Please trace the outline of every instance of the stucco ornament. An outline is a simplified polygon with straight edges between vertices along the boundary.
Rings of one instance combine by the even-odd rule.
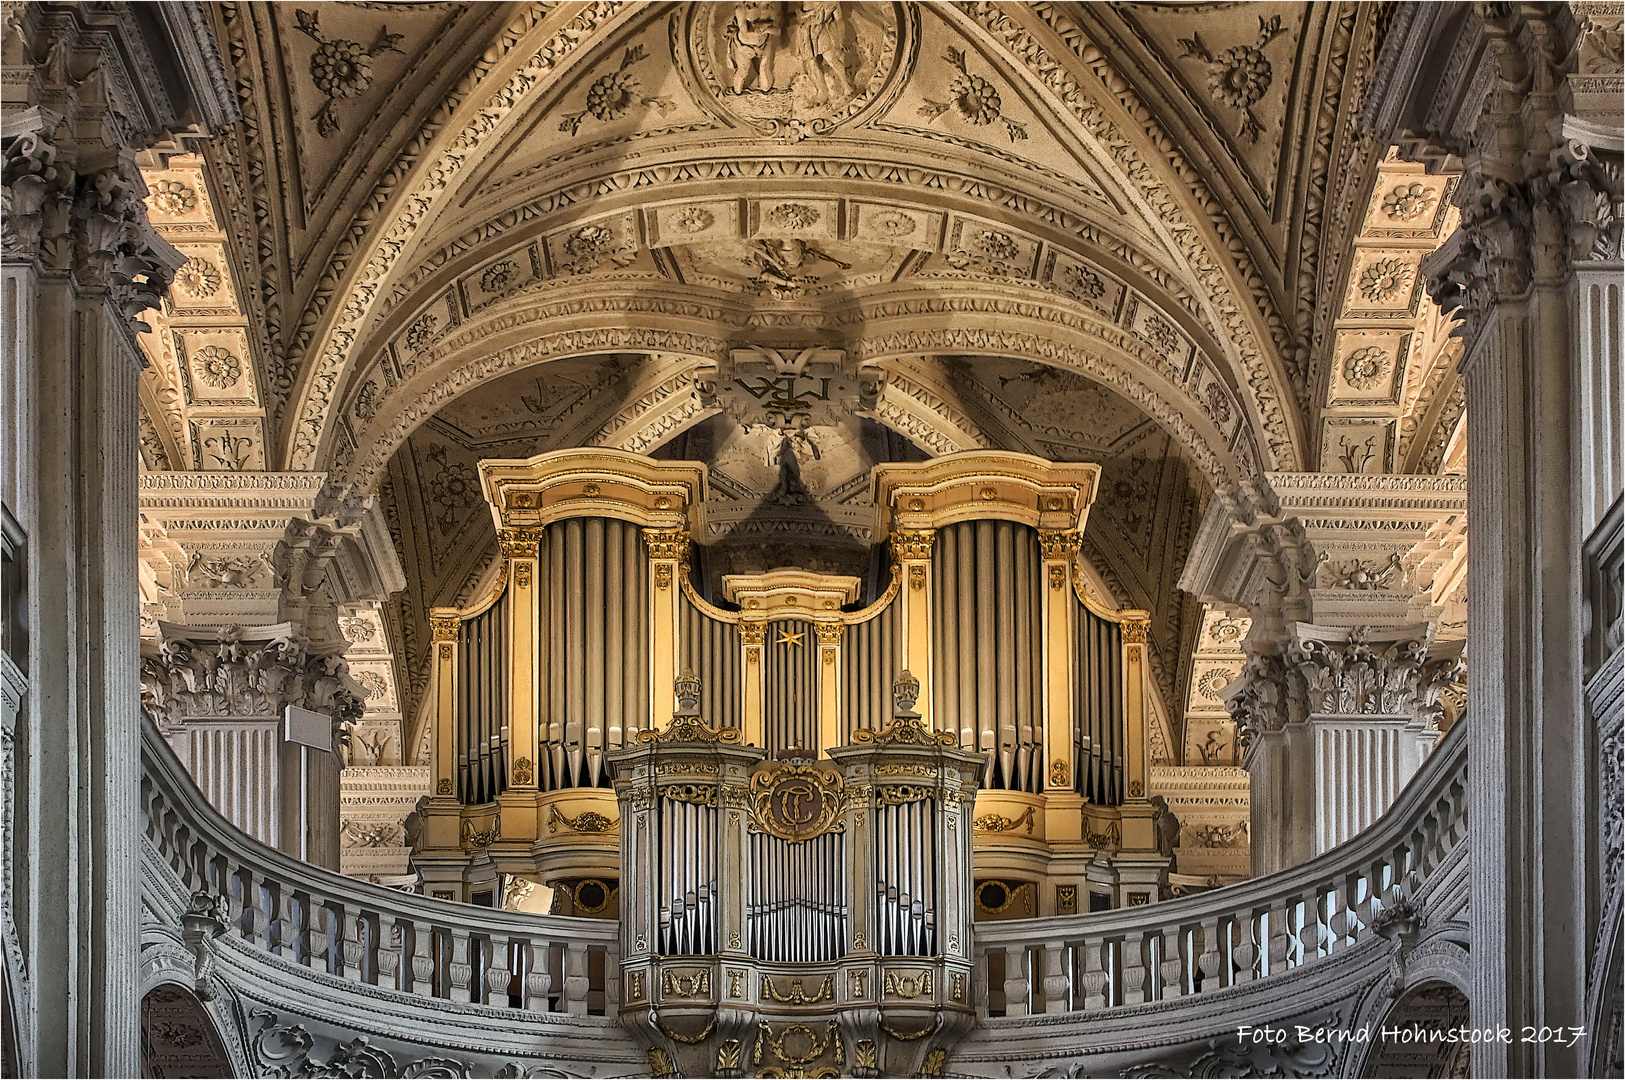
[[[194,366],[199,378],[208,385],[217,389],[223,389],[235,384],[242,375],[242,363],[240,359],[226,350],[214,345],[208,345],[198,350],[194,357]]]
[[[620,119],[635,109],[645,105],[654,108],[663,116],[676,106],[671,98],[643,95],[641,79],[627,69],[647,57],[642,45],[627,48],[618,67],[595,80],[588,89],[583,109],[563,116],[558,128],[575,137],[587,116],[604,123]]]
[[[1371,346],[1358,349],[1345,358],[1342,371],[1345,383],[1357,389],[1367,390],[1376,386],[1388,370],[1388,357],[1383,349]]]
[[[894,95],[901,85],[901,65],[910,53],[902,42],[915,15],[896,3],[854,4],[815,0],[781,4],[752,1],[734,4],[688,5],[677,17],[686,21],[687,63],[719,112],[753,126],[764,134],[793,141],[825,133]]]
[[[480,276],[480,288],[489,293],[497,293],[505,291],[516,280],[520,272],[518,264],[512,260],[502,260],[486,268]]]
[[[164,216],[178,216],[195,208],[197,204],[197,194],[192,188],[178,181],[165,179],[157,181],[153,186],[150,200],[151,206]]]
[[[1382,204],[1383,211],[1390,219],[1405,222],[1413,221],[1421,217],[1431,209],[1436,197],[1434,192],[1422,183],[1397,184],[1385,198]]]
[[[1233,46],[1215,54],[1197,33],[1177,40],[1183,50],[1181,58],[1197,58],[1207,63],[1207,86],[1217,99],[1242,114],[1237,134],[1255,144],[1263,132],[1262,124],[1251,108],[1264,98],[1272,83],[1273,69],[1263,50],[1271,41],[1287,32],[1279,15],[1267,19],[1259,16],[1259,32],[1254,44]]]
[[[397,46],[404,36],[390,33],[382,26],[371,44],[366,47],[355,41],[327,38],[320,28],[318,12],[302,10],[295,11],[299,29],[319,44],[311,60],[310,72],[314,85],[328,99],[315,115],[318,134],[326,138],[340,129],[335,108],[338,101],[361,95],[373,84],[372,60],[383,52],[403,52]]]
[[[1383,303],[1395,300],[1409,284],[1412,276],[1412,269],[1399,258],[1386,258],[1374,261],[1363,270],[1359,282],[1359,292],[1368,301]]]
[[[205,299],[215,294],[222,285],[222,276],[219,270],[207,260],[191,257],[184,266],[177,272],[175,284],[180,290],[198,299]]]
[[[1028,136],[1025,126],[1003,115],[1001,95],[989,80],[968,70],[964,49],[949,47],[943,57],[961,73],[949,84],[947,102],[939,102],[929,99],[916,111],[930,121],[951,110],[963,120],[975,126],[986,126],[1002,121],[1010,141],[1025,140]]]

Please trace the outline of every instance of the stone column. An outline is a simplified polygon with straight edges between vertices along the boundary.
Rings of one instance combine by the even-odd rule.
[[[310,652],[290,622],[247,629],[233,627],[221,631],[212,639],[163,623],[159,653],[142,664],[144,706],[216,809],[246,833],[289,854],[335,871],[339,868],[339,774],[347,725],[362,715],[362,701],[341,656]],[[284,726],[289,706],[331,716],[331,748],[312,747],[288,740]]]
[[[0,43],[4,63],[3,192],[4,393],[0,398],[0,493],[25,539],[22,593],[30,639],[14,745],[17,811],[9,894],[27,979],[16,987],[15,1007],[23,1028],[20,1068],[29,1075],[137,1075],[139,1068],[140,839],[135,520],[138,355],[134,319],[159,302],[182,259],[147,223],[134,153],[160,139],[205,135],[236,117],[228,80],[200,4],[171,4],[141,22],[112,6],[41,3],[8,8]]]
[[[149,712],[213,805],[250,836],[331,869],[339,869],[340,768],[349,761],[349,739],[363,700],[389,689],[374,671],[367,688],[350,680],[346,653],[350,647],[337,616],[339,604],[380,600],[403,579],[394,552],[366,524],[372,508],[319,507],[325,474],[215,472],[159,472],[140,477],[145,605],[143,686]],[[327,751],[287,739],[285,711],[289,705],[321,711],[336,725]],[[293,688],[306,676],[335,680],[313,705],[306,687]],[[376,730],[355,754],[371,763],[367,748],[383,745]],[[364,628],[381,635],[381,625],[363,620]]]
[[[1256,876],[1288,868],[1313,857],[1314,807],[1313,763],[1301,688],[1288,663],[1292,624],[1310,619],[1309,585],[1313,578],[1315,555],[1299,523],[1286,516],[1272,492],[1247,490],[1214,499],[1202,523],[1179,587],[1210,603],[1248,611],[1252,621],[1242,645],[1247,660],[1240,674],[1221,694],[1234,722],[1241,760],[1252,778],[1249,828],[1252,871]]]
[[[1617,284],[1619,269],[1621,111],[1620,4],[1582,4],[1479,5],[1457,20],[1426,10],[1405,13],[1413,64],[1442,77],[1423,81],[1394,56],[1380,62],[1367,118],[1409,158],[1463,171],[1456,195],[1462,226],[1422,267],[1431,296],[1461,323],[1473,553],[1468,583],[1472,957],[1471,1019],[1474,1027],[1587,1027],[1583,988],[1591,962],[1585,928],[1595,915],[1586,883],[1593,851],[1584,801],[1594,768],[1575,726],[1585,712],[1581,687],[1582,549],[1587,524],[1605,503],[1619,419],[1589,411],[1591,350],[1618,325],[1618,290],[1591,297],[1592,263]],[[1583,1075],[1599,1030],[1576,1045],[1522,1040],[1474,1047],[1473,1070],[1482,1075]],[[1617,340],[1602,370],[1619,371]]]

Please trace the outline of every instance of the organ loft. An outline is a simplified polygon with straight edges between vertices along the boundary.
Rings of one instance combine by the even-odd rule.
[[[557,913],[620,919],[620,1007],[666,1071],[693,1075],[737,1057],[747,1041],[774,1064],[835,1076],[845,1065],[899,1075],[933,1070],[976,1015],[968,946],[976,914],[1042,916],[1147,904],[1158,896],[1170,863],[1146,789],[1149,728],[1144,612],[1102,607],[1079,566],[1080,533],[1098,493],[1099,468],[991,450],[873,466],[870,541],[824,548],[819,561],[848,573],[792,566],[726,574],[742,555],[709,531],[707,463],[583,448],[478,465],[503,556],[490,589],[465,609],[434,609],[432,795],[419,802],[413,857],[430,895],[490,905],[515,878],[551,888]],[[791,484],[794,433],[808,429],[806,403],[782,392],[771,398],[773,457]],[[790,374],[774,390],[827,389],[830,380]],[[743,364],[732,381],[747,396],[755,387]]]

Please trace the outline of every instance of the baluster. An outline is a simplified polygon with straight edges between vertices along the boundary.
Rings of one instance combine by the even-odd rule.
[[[588,1010],[588,996],[590,984],[588,973],[588,951],[585,943],[570,941],[565,944],[565,972],[564,985],[565,1011],[572,1015],[586,1015]]]
[[[550,1012],[550,995],[552,991],[552,980],[550,970],[550,944],[545,941],[531,940],[524,946],[527,950],[526,995],[525,1007],[534,1012]]]
[[[1045,1012],[1050,1015],[1070,1011],[1070,980],[1064,968],[1065,948],[1064,941],[1044,944],[1042,988],[1045,1001]]]
[[[1029,948],[1025,944],[1008,948],[1004,949],[1005,967],[1004,992],[1005,993],[1005,1017],[1023,1017],[1029,1015]]]
[[[1364,872],[1363,890],[1364,894],[1353,909],[1356,922],[1354,933],[1357,942],[1368,939],[1372,933],[1371,926],[1379,905],[1377,896],[1382,872],[1382,863],[1376,862],[1367,867]]]
[[[1144,932],[1133,932],[1124,938],[1121,948],[1122,984],[1123,991],[1122,1004],[1127,1005],[1139,1004],[1148,1000],[1147,972],[1145,956],[1148,941]]]
[[[1080,947],[1084,960],[1084,971],[1082,977],[1084,991],[1083,1008],[1087,1011],[1104,1009],[1107,1005],[1106,989],[1108,978],[1106,950],[1110,947],[1104,940],[1087,938]]]
[[[1221,965],[1223,957],[1220,946],[1220,920],[1216,917],[1210,917],[1202,922],[1199,929],[1202,944],[1200,955],[1196,962],[1196,969],[1199,976],[1197,992],[1205,994],[1214,992],[1224,986],[1220,976]]]
[[[470,947],[478,948],[477,944],[470,941],[470,935],[465,931],[451,930],[449,934],[451,941],[451,957],[449,965],[449,999],[455,1002],[468,1003],[473,1001],[470,983],[472,972],[472,965],[470,961]]]
[[[298,920],[295,908],[295,896],[291,885],[279,882],[272,885],[273,891],[271,899],[274,926],[275,954],[292,962],[299,962],[296,947],[299,933]]]
[[[485,971],[486,1004],[505,1008],[509,1003],[510,984],[513,976],[510,967],[509,940],[507,935],[494,933],[488,937],[486,946],[489,950]]]
[[[381,912],[377,920],[377,942],[374,981],[377,985],[392,989],[400,989],[400,965],[402,957],[403,929],[392,914]]]
[[[267,908],[269,898],[266,893],[263,880],[259,874],[244,870],[245,892],[250,917],[249,938],[263,950],[271,951],[272,942],[271,931],[271,913]]]
[[[165,853],[166,859],[171,869],[182,882],[184,887],[185,869],[185,853],[190,842],[192,834],[189,825],[177,822],[170,836]]]
[[[248,871],[235,862],[228,862],[223,881],[222,893],[228,897],[231,924],[241,939],[252,942],[253,921],[252,916],[252,880]]]
[[[308,926],[317,913],[312,911],[312,902],[304,893],[295,891],[291,882],[282,886],[283,929],[282,934],[283,956],[293,962],[303,965],[308,948]]]
[[[326,973],[329,969],[328,958],[330,954],[332,941],[328,921],[328,901],[319,896],[305,898],[303,903],[305,930],[305,965]]]
[[[1233,949],[1233,984],[1250,983],[1257,977],[1262,954],[1259,944],[1261,929],[1257,912],[1236,913],[1233,922],[1233,932],[1238,939]]]
[[[343,906],[338,908],[337,915],[342,931],[340,954],[340,977],[353,982],[363,982],[362,963],[366,915],[358,909]]]
[[[196,839],[188,847],[185,860],[186,871],[182,877],[182,884],[188,894],[209,888],[209,879],[207,871],[208,847],[202,839]]]
[[[412,927],[411,981],[411,992],[423,996],[435,996],[436,988],[434,979],[436,960],[431,951],[434,940],[432,930],[426,925],[414,923]]]
[[[612,942],[605,946],[604,965],[604,1016],[615,1017],[619,1015],[620,988],[619,947],[618,942]]]
[[[1335,881],[1331,896],[1328,926],[1331,936],[1329,951],[1334,955],[1350,947],[1354,928],[1353,899],[1356,894],[1356,881],[1355,876],[1344,874]]]
[[[1186,988],[1185,953],[1183,947],[1184,929],[1176,925],[1162,927],[1160,938],[1160,1000],[1170,1000],[1184,996]]]
[[[1287,898],[1272,903],[1268,912],[1267,949],[1267,962],[1266,975],[1274,976],[1284,973],[1287,967],[1287,958],[1293,941],[1290,918],[1295,899]]]

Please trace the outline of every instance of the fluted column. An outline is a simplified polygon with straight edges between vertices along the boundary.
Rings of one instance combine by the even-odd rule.
[[[1596,460],[1619,423],[1585,411],[1597,399],[1582,377],[1592,359],[1586,352],[1618,326],[1617,312],[1576,302],[1595,269],[1617,284],[1620,271],[1622,92],[1617,5],[1571,4],[1477,5],[1459,18],[1424,5],[1403,13],[1409,49],[1384,57],[1366,113],[1382,139],[1397,144],[1405,157],[1463,168],[1455,199],[1462,225],[1421,267],[1430,296],[1461,325],[1472,561],[1467,582],[1470,842],[1473,978],[1469,993],[1474,1028],[1592,1028],[1584,1002],[1596,898],[1584,884],[1595,869],[1597,820],[1582,812],[1594,772],[1589,740],[1576,735],[1585,711],[1582,690],[1580,557],[1587,524],[1607,502],[1595,485],[1612,467]],[[1517,1039],[1474,1047],[1473,1071],[1485,1076],[1588,1075],[1602,1028],[1575,1044]],[[1446,77],[1416,81],[1408,64]],[[1617,342],[1605,370],[1620,370]]]

